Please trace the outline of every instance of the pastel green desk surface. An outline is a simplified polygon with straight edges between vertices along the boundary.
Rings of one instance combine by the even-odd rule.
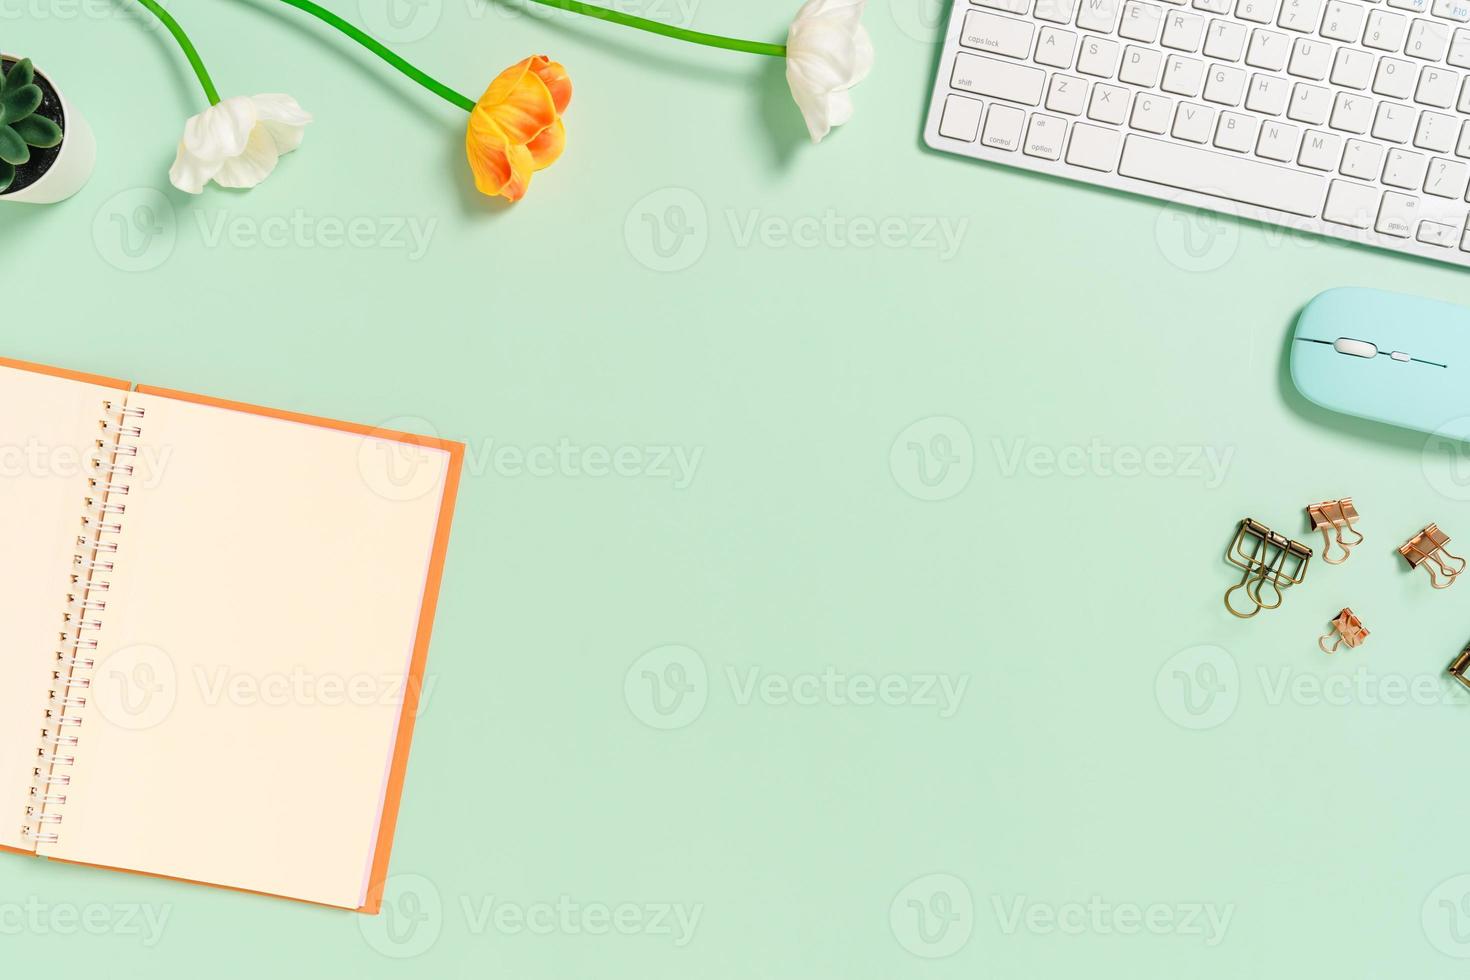
[[[432,431],[470,445],[384,915],[376,921],[281,901],[15,858],[0,860],[0,952],[7,975],[288,976],[603,977],[1460,977],[1470,946],[1468,699],[1444,685],[1443,669],[1470,636],[1470,584],[1436,593],[1393,550],[1430,520],[1470,550],[1470,481],[1462,458],[1418,436],[1327,416],[1291,394],[1280,358],[1296,310],[1324,287],[1360,283],[1470,303],[1464,272],[931,154],[918,143],[941,11],[928,0],[875,0],[865,17],[879,54],[851,125],[809,147],[775,61],[702,50],[592,22],[465,0],[336,6],[382,31],[423,68],[474,95],[510,62],[542,50],[565,62],[575,83],[567,155],[511,210],[472,194],[461,150],[464,117],[268,0],[178,5],[224,92],[288,91],[317,114],[303,147],[252,193],[176,194],[164,179],[183,120],[201,105],[167,39],[108,4],[37,0],[8,10],[3,40],[53,73],[96,128],[101,159],[85,192],[60,207],[0,210],[7,355],[306,412]],[[1225,544],[1247,514],[1306,541],[1305,504],[1354,496],[1367,541],[1342,568],[1316,564],[1281,609],[1242,623],[1224,613]],[[653,1],[624,8],[716,32],[780,38],[796,4]],[[1324,657],[1315,639],[1345,604],[1373,631],[1365,647]],[[200,565],[229,560],[228,526],[201,547]]]

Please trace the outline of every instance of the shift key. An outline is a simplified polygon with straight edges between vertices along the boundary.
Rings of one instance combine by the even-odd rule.
[[[1039,105],[1046,76],[1044,71],[1023,65],[1007,63],[988,58],[959,53],[956,57],[951,83],[953,88],[1026,105]]]

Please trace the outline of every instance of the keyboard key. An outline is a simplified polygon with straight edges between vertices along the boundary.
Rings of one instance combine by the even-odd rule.
[[[1401,50],[1407,28],[1408,18],[1403,15],[1382,10],[1373,10],[1368,13],[1367,26],[1362,42],[1365,46],[1385,51],[1396,52]]]
[[[1373,75],[1374,58],[1371,54],[1357,49],[1341,48],[1336,55],[1330,80],[1335,85],[1362,90],[1366,88]]]
[[[1079,123],[1073,125],[1065,161],[1070,164],[1104,172],[1113,171],[1117,161],[1121,136],[1116,130]]]
[[[1470,158],[1470,121],[1466,121],[1462,126],[1460,136],[1456,146],[1455,153],[1457,156]]]
[[[1078,59],[1077,70],[1082,73],[1110,79],[1115,73],[1118,62],[1120,47],[1118,43],[1107,39],[1088,36],[1083,38],[1082,49]]]
[[[1302,141],[1298,162],[1301,166],[1322,171],[1329,172],[1337,168],[1341,150],[1341,138],[1333,134],[1315,130],[1308,130]]]
[[[1325,180],[1318,176],[1244,157],[1232,156],[1182,144],[1162,141],[1130,134],[1126,139],[1118,170],[1122,175],[1145,181],[1308,217],[1315,217],[1321,210]]]
[[[1034,27],[1029,23],[983,11],[969,11],[966,15],[960,41],[964,46],[1013,58],[1025,58],[1029,56]]]
[[[1192,6],[1196,9],[1209,13],[1220,14],[1225,14],[1229,12],[1231,0],[1193,0]]]
[[[1205,63],[1196,59],[1183,57],[1178,55],[1171,55],[1167,60],[1161,86],[1165,92],[1192,98],[1199,95],[1203,77]]]
[[[1166,15],[1162,39],[1163,46],[1172,49],[1191,53],[1199,50],[1203,37],[1205,26],[1205,19],[1197,15],[1175,11]]]
[[[1034,59],[1040,64],[1060,68],[1070,68],[1075,50],[1077,37],[1073,32],[1052,27],[1042,27],[1038,41]]]
[[[1118,34],[1127,39],[1140,41],[1151,44],[1157,41],[1162,27],[1163,8],[1155,4],[1140,2],[1140,0],[1129,0],[1123,6],[1121,19],[1118,29]]]
[[[1297,127],[1268,120],[1261,127],[1255,154],[1263,158],[1283,162],[1290,162],[1295,158],[1300,140],[1300,131]]]
[[[1464,199],[1467,186],[1470,182],[1470,165],[1443,158],[1435,157],[1430,162],[1425,180],[1424,189],[1426,193],[1434,196],[1457,200]]]
[[[1329,0],[1320,31],[1323,36],[1330,39],[1348,42],[1356,42],[1360,36],[1365,16],[1364,8],[1360,4],[1339,0]]]
[[[1246,56],[1246,63],[1253,67],[1274,71],[1279,71],[1284,68],[1289,51],[1287,35],[1258,28],[1252,31],[1250,44]]]
[[[1030,0],[972,0],[972,2],[984,7],[1019,15],[1024,15],[1029,8]]]
[[[1365,97],[1356,96],[1346,93],[1337,93],[1329,125],[1333,128],[1353,133],[1364,133],[1368,130],[1373,114],[1373,100]]]
[[[1287,113],[1287,117],[1295,121],[1318,125],[1324,124],[1330,112],[1332,100],[1331,91],[1327,88],[1299,83],[1294,86]]]
[[[1277,21],[1278,26],[1293,31],[1308,33],[1315,31],[1322,11],[1323,0],[1284,0]]]
[[[1250,152],[1255,144],[1259,122],[1256,117],[1230,112],[1223,112],[1217,125],[1214,143],[1217,147],[1243,153]]]
[[[956,56],[951,82],[952,87],[981,95],[1034,106],[1039,104],[1046,75],[1042,69],[961,53]]]
[[[1470,0],[1433,0],[1432,11],[1435,16],[1458,22],[1470,21]]]
[[[1130,44],[1125,50],[1118,77],[1120,81],[1146,88],[1153,88],[1157,83],[1162,66],[1163,57],[1159,50],[1152,48],[1146,48]]]
[[[1448,247],[1453,246],[1459,236],[1457,230],[1454,226],[1428,221],[1421,221],[1417,235],[1417,240],[1424,243]]]
[[[1168,131],[1173,112],[1173,101],[1167,98],[1149,93],[1139,93],[1134,99],[1130,123],[1132,128],[1155,134],[1163,134]]]
[[[1470,69],[1470,29],[1456,29],[1453,35],[1449,51],[1446,58],[1447,62],[1452,66]]]
[[[1095,121],[1116,124],[1122,124],[1126,117],[1130,94],[1128,90],[1103,84],[1093,85],[1093,91],[1089,103],[1087,116]]]
[[[1246,82],[1246,73],[1242,70],[1227,66],[1216,65],[1209,70],[1203,97],[1208,101],[1223,105],[1238,106],[1243,98]]]
[[[1456,110],[1462,114],[1470,114],[1470,75],[1467,75],[1463,81],[1461,86],[1461,90]]]
[[[1062,74],[1053,75],[1049,85],[1045,106],[1050,111],[1073,115],[1081,115],[1086,103],[1087,82],[1083,78]]]
[[[1322,216],[1327,221],[1361,229],[1369,228],[1379,207],[1379,192],[1371,186],[1333,179],[1330,185]]]
[[[1237,0],[1235,15],[1240,19],[1264,24],[1269,23],[1273,20],[1276,9],[1276,0]]]
[[[1410,28],[1404,53],[1412,57],[1430,61],[1441,61],[1447,51],[1452,29],[1447,25],[1427,18],[1419,18],[1414,21]]]
[[[1426,177],[1427,158],[1421,154],[1395,148],[1389,150],[1382,180],[1385,185],[1417,191]]]
[[[1175,138],[1201,144],[1207,143],[1211,134],[1215,111],[1202,105],[1186,102],[1179,105],[1176,111],[1174,122],[1171,132]]]
[[[1387,5],[1392,8],[1404,10],[1414,13],[1421,13],[1426,12],[1429,8],[1429,0],[1387,0]]]
[[[1295,41],[1287,70],[1290,74],[1300,77],[1318,80],[1326,78],[1332,61],[1333,47],[1321,41],[1307,38],[1300,38]]]
[[[1287,79],[1279,76],[1257,73],[1252,76],[1246,100],[1246,108],[1252,111],[1273,115],[1278,115],[1284,112],[1289,99],[1291,84]]]
[[[1059,160],[1066,129],[1066,122],[1062,118],[1034,112],[1030,119],[1023,151],[1027,155],[1050,160]]]
[[[1408,238],[1417,223],[1419,214],[1419,198],[1390,191],[1384,192],[1377,220],[1374,227],[1380,233],[1402,238]]]
[[[1441,153],[1448,153],[1454,145],[1459,126],[1458,121],[1455,117],[1433,112],[1425,111],[1420,114],[1418,125],[1414,137],[1414,145],[1420,148]]]
[[[1346,144],[1341,162],[1340,171],[1343,175],[1371,181],[1376,181],[1380,175],[1384,150],[1381,145],[1359,140],[1349,139]]]
[[[1004,150],[1014,150],[1018,147],[1025,114],[1022,110],[1009,106],[992,104],[987,114],[981,141],[987,146]]]
[[[1119,8],[1118,0],[1082,0],[1077,18],[1077,28],[1111,34],[1118,20]]]
[[[1416,114],[1415,110],[1406,105],[1382,101],[1378,106],[1371,131],[1373,138],[1398,143],[1407,143],[1413,133]]]
[[[950,138],[973,142],[976,138],[984,104],[980,100],[954,95],[947,96],[939,129],[941,135]]]
[[[1375,94],[1401,99],[1408,98],[1412,91],[1416,80],[1417,68],[1410,62],[1384,57],[1379,60],[1372,87]]]
[[[1074,13],[1074,0],[1038,0],[1032,16],[1037,20],[1063,24],[1070,24]]]
[[[1427,66],[1421,70],[1418,83],[1414,95],[1414,101],[1439,108],[1450,108],[1454,103],[1460,77],[1454,73],[1442,68]]]
[[[1235,22],[1217,19],[1211,21],[1207,33],[1204,52],[1207,57],[1229,61],[1239,61],[1244,53],[1247,37],[1246,28]]]

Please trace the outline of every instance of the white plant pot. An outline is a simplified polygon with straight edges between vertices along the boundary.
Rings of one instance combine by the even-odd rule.
[[[0,194],[0,202],[47,204],[62,201],[76,193],[89,179],[95,163],[96,147],[93,133],[84,118],[67,100],[60,87],[40,70],[36,69],[35,75],[46,79],[56,93],[62,109],[64,134],[59,153],[49,169],[32,184],[16,192]],[[0,58],[19,58],[6,54],[0,54]]]

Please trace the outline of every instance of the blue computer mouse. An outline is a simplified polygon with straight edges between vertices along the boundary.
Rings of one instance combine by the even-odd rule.
[[[1345,287],[1323,291],[1309,302],[1298,317],[1289,354],[1292,381],[1303,396],[1326,409],[1412,429],[1470,441],[1470,308],[1415,296],[1367,288]]]

